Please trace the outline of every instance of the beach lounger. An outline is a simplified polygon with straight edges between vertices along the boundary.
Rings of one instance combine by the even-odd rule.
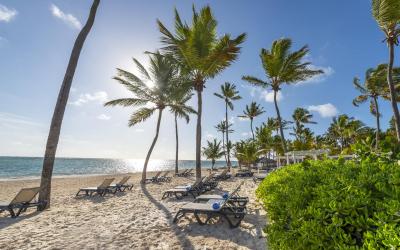
[[[146,182],[148,181],[153,182],[158,182],[159,178],[158,180],[159,177],[162,173],[162,171],[160,171],[156,173],[156,175],[150,178],[148,178],[147,177]]]
[[[250,170],[243,170],[245,171],[241,170],[243,171],[238,171],[235,176],[236,177],[252,177],[254,173]]]
[[[256,184],[257,182],[258,181],[262,181],[265,177],[266,179],[267,173],[259,173],[261,174],[257,174],[253,175],[253,180]]]
[[[223,170],[220,174],[215,175],[214,179],[217,180],[225,180],[231,178],[231,174],[228,173],[228,169]]]
[[[249,200],[248,197],[242,197],[238,194],[242,185],[245,183],[243,182],[242,182],[228,195],[229,199],[227,197],[227,201],[233,205],[235,206],[244,207],[246,206]],[[203,202],[214,199],[225,199],[224,195],[214,194],[207,194],[205,195],[201,195],[197,197],[196,197],[195,201],[199,202]]]
[[[130,178],[130,176],[124,176],[118,183],[110,185],[110,188],[115,189],[117,191],[123,192],[128,189],[128,190],[132,190],[133,186],[133,184],[127,184],[127,182]]]
[[[185,173],[189,171],[189,169],[183,169],[185,170],[177,171],[179,172],[175,174],[175,176],[179,176],[180,177],[184,176]]]
[[[79,196],[81,192],[85,192],[86,197],[87,196],[92,196],[94,192],[95,193],[99,194],[100,196],[104,196],[108,193],[114,193],[117,191],[112,189],[111,184],[114,180],[114,178],[107,178],[97,187],[92,187],[82,188],[77,192],[76,196]]]
[[[181,177],[186,177],[194,175],[193,171],[192,173],[193,169],[187,169],[182,172],[175,175]]]
[[[229,201],[231,197],[230,196],[226,199],[212,199],[205,201],[207,202],[196,201],[186,204],[179,209],[173,220],[173,223],[178,223],[179,219],[183,217],[187,214],[193,214],[197,221],[200,225],[204,225],[208,223],[212,218],[221,217],[227,220],[231,228],[238,227],[246,214],[246,206],[242,207],[233,205]],[[205,220],[201,218],[204,214],[206,216]]]
[[[169,182],[173,179],[169,176],[168,176],[170,172],[171,171],[165,171],[163,175],[158,177],[158,181],[161,182]]]
[[[40,190],[40,187],[35,187],[33,188],[25,188],[21,189],[11,202],[0,202],[0,213],[4,211],[8,211],[10,214],[12,218],[18,217],[21,213],[26,211],[28,207],[37,207],[43,205],[43,203],[37,202],[32,200],[36,197],[36,196]]]
[[[203,184],[203,185],[206,190],[206,191],[210,191],[217,187],[219,182],[214,179],[215,175],[215,173],[212,173],[204,179]]]
[[[177,186],[171,189],[167,190],[163,193],[162,199],[169,198],[173,196],[174,196],[178,199],[182,199],[183,197],[188,195],[190,194],[195,198],[204,192],[203,181],[205,177],[202,177],[201,180],[197,181],[194,182],[193,185]]]

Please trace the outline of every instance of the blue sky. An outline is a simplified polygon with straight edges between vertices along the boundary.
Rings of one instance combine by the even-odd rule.
[[[260,62],[259,53],[261,48],[269,48],[273,40],[283,37],[293,38],[295,50],[308,43],[311,52],[308,58],[317,67],[325,70],[327,74],[296,86],[284,86],[279,104],[283,117],[288,120],[296,106],[311,109],[318,124],[310,126],[316,134],[322,134],[328,127],[333,115],[345,113],[360,119],[368,125],[375,126],[367,103],[358,108],[352,106],[351,101],[357,94],[352,85],[353,76],[363,77],[366,69],[387,61],[387,48],[383,42],[383,34],[378,28],[370,13],[370,1],[352,0],[321,1],[317,0],[297,1],[289,0],[241,1],[220,0],[216,1],[195,1],[197,8],[209,3],[219,23],[218,32],[236,35],[246,31],[248,36],[239,59],[219,76],[207,82],[204,94],[203,141],[219,136],[213,126],[224,118],[224,107],[221,100],[212,95],[225,80],[236,84],[243,98],[235,103],[235,109],[230,115],[236,132],[232,135],[233,141],[249,137],[249,122],[237,119],[237,115],[253,100],[262,104],[267,113],[255,120],[256,126],[275,114],[270,92],[252,88],[240,79],[247,74],[265,78]],[[191,17],[191,1],[134,1],[122,0],[117,1],[102,1],[92,30],[84,45],[64,119],[61,138],[57,155],[69,157],[144,158],[155,131],[155,117],[135,127],[128,128],[127,123],[131,110],[124,108],[105,108],[102,104],[107,100],[130,95],[112,79],[116,66],[135,72],[131,58],[135,57],[146,65],[148,61],[143,51],[152,51],[160,47],[156,18],[172,29],[174,6],[186,20]],[[0,0],[0,155],[31,156],[42,156],[52,113],[73,44],[81,26],[86,20],[92,1],[46,1]],[[163,117],[159,139],[152,158],[169,159],[174,158],[174,126],[172,116],[168,114]],[[180,121],[181,159],[195,159],[195,116],[189,124]],[[381,100],[383,123],[385,129],[391,114],[389,104]]]

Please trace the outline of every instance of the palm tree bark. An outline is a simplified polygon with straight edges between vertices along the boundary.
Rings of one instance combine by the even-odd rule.
[[[376,127],[377,125],[376,130],[377,128],[376,133],[376,137],[375,148],[378,149],[379,145],[380,128],[380,119],[379,115],[380,116],[378,104],[377,97],[373,97],[373,99],[376,111]]]
[[[201,178],[201,138],[202,134],[201,127],[202,107],[202,87],[199,87],[197,90],[198,104],[197,117],[196,136],[196,180],[200,180]]]
[[[222,132],[222,136],[223,150],[226,151],[225,144],[225,132]],[[228,161],[225,153],[224,156],[226,163],[226,165]]]
[[[255,138],[253,128],[253,119],[250,119],[250,123],[252,136],[254,142]]]
[[[159,111],[158,120],[157,122],[156,133],[150,148],[147,154],[144,165],[142,174],[142,178],[141,182],[144,183],[145,183],[146,179],[147,168],[149,160],[153,150],[158,138],[160,126],[162,115],[163,109],[160,108]]]
[[[59,93],[53,115],[48,136],[43,163],[39,197],[39,201],[45,204],[37,208],[39,210],[43,210],[50,207],[51,183],[55,158],[63,119],[73,79],[83,45],[93,25],[100,0],[94,0],[86,23],[78,35],[74,44],[66,71]]]
[[[175,114],[175,124],[176,140],[176,145],[175,162],[175,172],[177,175],[178,171],[178,167],[179,153],[179,144],[178,127],[177,118],[177,114]]]
[[[393,73],[394,55],[394,43],[393,38],[388,38],[389,52],[389,62],[387,74],[387,80],[389,87],[391,99],[391,103],[395,119],[396,134],[398,142],[400,142],[400,117],[398,108],[397,103],[397,98],[395,88],[393,82],[392,71]]]
[[[277,115],[278,123],[280,131],[281,141],[283,149],[285,153],[287,152],[286,143],[284,136],[283,128],[280,113],[279,108],[277,102],[277,92],[278,91],[274,90],[274,103]]]
[[[230,171],[231,165],[230,156],[229,139],[229,135],[228,137],[229,131],[228,114],[228,104],[229,103],[225,102],[226,106],[225,108],[226,113],[225,115],[226,121],[225,119],[226,127],[226,151],[227,163],[228,171]]]

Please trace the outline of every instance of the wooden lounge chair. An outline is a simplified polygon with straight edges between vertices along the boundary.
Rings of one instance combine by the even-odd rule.
[[[40,187],[36,187],[32,188],[25,188],[21,189],[11,202],[0,202],[0,213],[4,211],[8,211],[10,214],[12,218],[18,217],[21,213],[21,212],[25,212],[29,207],[37,207],[42,205],[43,203],[32,201],[38,193],[40,191]]]
[[[115,189],[117,191],[123,192],[128,189],[128,190],[132,190],[133,186],[133,184],[127,184],[127,182],[130,178],[132,176],[124,176],[118,183],[110,185],[110,188]]]
[[[79,196],[81,192],[85,192],[86,197],[87,196],[92,196],[94,192],[95,193],[99,194],[100,196],[104,196],[108,193],[114,193],[117,191],[112,189],[111,184],[114,180],[114,178],[107,178],[97,187],[92,187],[82,188],[77,192],[76,196]]]
[[[204,192],[203,181],[205,177],[202,177],[201,180],[196,181],[191,185],[181,186],[177,186],[171,189],[167,190],[163,193],[162,199],[169,198],[173,196],[174,196],[178,199],[182,199],[183,197],[188,195],[190,194],[195,198]]]
[[[153,182],[158,182],[158,179],[159,177],[162,173],[162,171],[160,171],[156,173],[156,175],[150,178],[148,178],[147,177],[146,182],[148,181]]]
[[[245,207],[247,204],[249,200],[248,197],[243,197],[239,196],[238,192],[239,192],[241,187],[244,183],[243,181],[227,196],[229,197],[224,197],[224,195],[215,194],[211,194],[201,195],[197,197],[196,197],[195,201],[200,202],[200,203],[203,202],[214,199],[214,200],[219,199],[226,199],[228,203],[230,203],[235,206],[241,207]]]
[[[177,223],[179,219],[188,214],[193,214],[197,221],[200,225],[204,225],[208,223],[212,218],[218,217],[222,217],[227,220],[231,228],[238,227],[243,219],[246,213],[246,208],[244,205],[243,207],[232,205],[229,201],[231,197],[230,196],[226,199],[211,199],[204,202],[198,201],[196,200],[193,202],[186,204],[179,209],[173,220],[173,223]],[[205,220],[200,217],[203,215],[207,216]]]
[[[217,187],[219,182],[214,179],[215,175],[215,173],[212,173],[204,179],[203,184],[203,185],[206,190],[206,191],[210,191]]]

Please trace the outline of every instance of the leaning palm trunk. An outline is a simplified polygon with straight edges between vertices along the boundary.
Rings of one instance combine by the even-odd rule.
[[[162,116],[162,112],[163,110],[161,107],[159,110],[158,122],[157,120],[156,134],[154,138],[150,148],[147,154],[144,165],[142,174],[142,178],[141,182],[144,183],[146,179],[147,168],[149,160],[155,145],[158,138],[160,126]]]
[[[177,114],[175,114],[175,124],[176,140],[176,146],[175,163],[175,172],[176,174],[178,173],[178,169],[179,153],[179,142],[178,131]]]
[[[55,157],[60,135],[63,118],[67,103],[72,82],[77,65],[81,50],[86,38],[90,31],[93,25],[100,0],[94,0],[90,10],[89,16],[85,25],[80,32],[75,42],[66,71],[59,94],[58,96],[51,123],[45,151],[40,185],[41,189],[39,196],[39,201],[46,205],[38,207],[38,210],[44,210],[50,206],[51,182]]]
[[[378,149],[379,147],[380,128],[380,120],[379,116],[380,116],[378,104],[377,97],[374,97],[373,99],[376,111],[376,127],[377,125],[376,130],[377,128],[376,133],[376,141],[375,148]]]
[[[225,102],[226,106],[226,112],[225,116],[226,120],[225,119],[226,127],[226,155],[225,153],[227,160],[227,166],[229,171],[230,171],[231,165],[230,156],[229,139],[229,131],[228,114],[228,104],[229,103]]]
[[[287,152],[286,143],[284,136],[283,128],[280,113],[279,108],[277,102],[277,92],[278,91],[274,90],[274,103],[276,110],[278,122],[280,132],[281,140],[282,145],[284,152]]]
[[[388,40],[389,50],[389,63],[387,73],[387,81],[389,86],[391,101],[391,103],[394,115],[395,120],[396,134],[398,142],[400,142],[400,117],[398,108],[397,103],[397,98],[394,85],[393,82],[392,71],[393,73],[394,55],[394,43],[393,38],[389,38]]]
[[[201,127],[202,107],[202,89],[198,89],[197,91],[198,103],[197,117],[196,136],[196,179],[199,180],[201,179],[201,138],[202,134]]]
[[[252,136],[253,142],[255,139],[253,128],[253,120],[251,117],[250,122],[250,124]]]

